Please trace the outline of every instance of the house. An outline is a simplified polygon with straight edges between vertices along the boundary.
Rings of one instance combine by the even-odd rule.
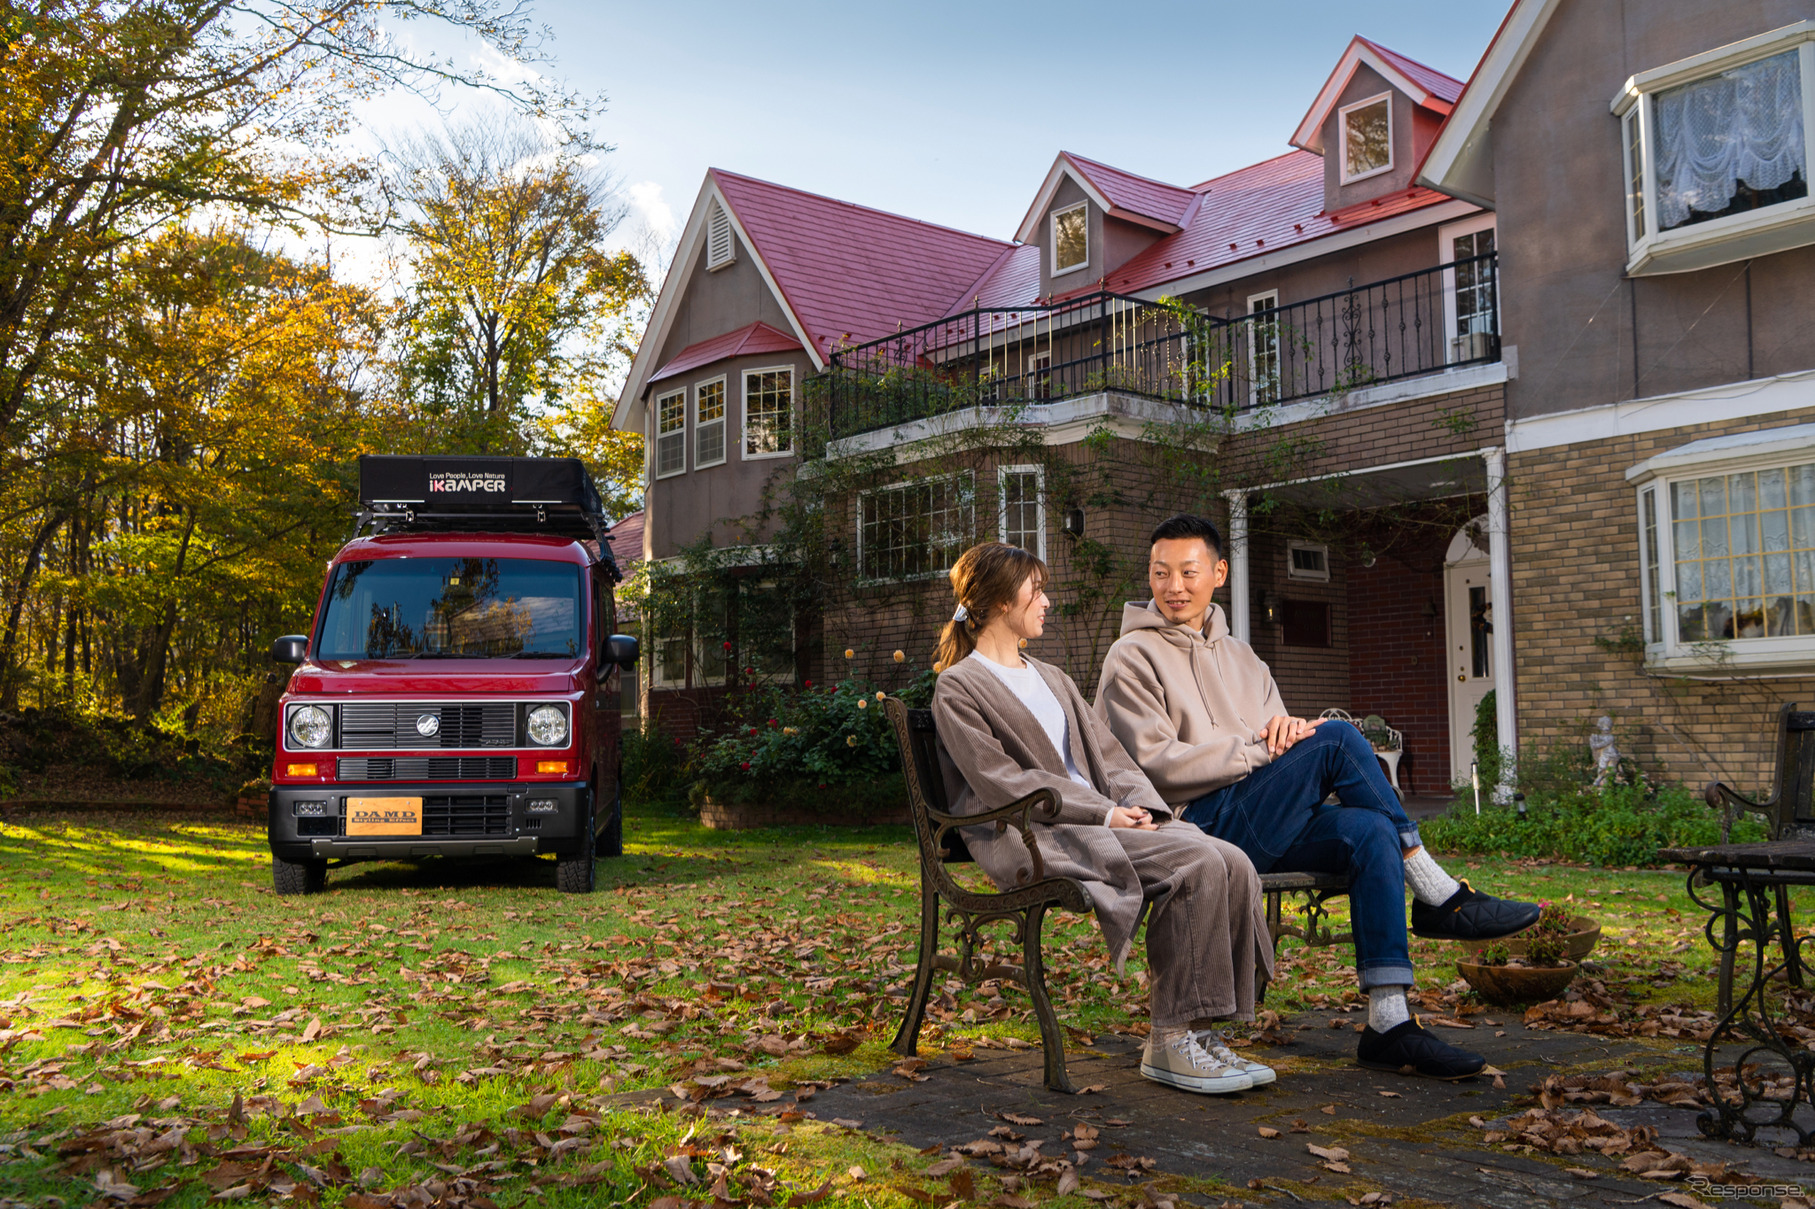
[[[708,173],[613,421],[649,441],[647,557],[680,562],[709,534],[721,564],[747,563],[752,586],[774,579],[774,549],[813,561],[822,592],[789,616],[791,650],[766,653],[771,674],[898,676],[895,649],[923,663],[951,603],[943,572],[962,548],[989,536],[1034,548],[1053,566],[1057,617],[1042,650],[1090,692],[1124,600],[1144,595],[1145,532],[1185,507],[1215,515],[1230,535],[1230,624],[1271,663],[1290,707],[1380,714],[1407,736],[1399,779],[1408,792],[1438,794],[1468,777],[1479,739],[1531,756],[1576,743],[1595,715],[1611,712],[1635,753],[1676,777],[1752,776],[1768,707],[1815,667],[1815,633],[1804,639],[1797,502],[1815,354],[1799,302],[1811,287],[1806,175],[1805,80],[1814,78],[1807,6],[1754,0],[1715,11],[1667,0],[1639,19],[1602,0],[1520,0],[1467,83],[1364,38],[1352,40],[1274,159],[1190,185],[1161,182],[1077,153],[1058,153],[1011,240],[981,237],[715,170]],[[757,593],[691,611],[658,640],[647,707],[685,700],[696,717],[736,678],[738,610],[761,610]],[[1680,119],[1686,109],[1743,127],[1750,158],[1715,167]],[[1753,473],[1751,496],[1719,475]],[[807,500],[790,522],[779,496]]]

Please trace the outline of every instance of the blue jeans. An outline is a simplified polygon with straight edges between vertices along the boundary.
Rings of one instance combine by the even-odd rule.
[[[1416,824],[1407,817],[1368,742],[1352,724],[1327,720],[1310,736],[1245,778],[1190,802],[1181,815],[1208,834],[1241,847],[1258,871],[1344,873],[1350,878],[1350,910],[1360,987],[1412,984],[1405,914],[1403,852],[1421,844]],[[1321,804],[1333,792],[1341,806]]]

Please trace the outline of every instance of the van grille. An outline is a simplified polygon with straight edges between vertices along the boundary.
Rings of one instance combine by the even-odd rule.
[[[449,757],[342,758],[338,759],[338,780],[350,782],[375,781],[490,780],[513,780],[517,775],[516,757]]]
[[[340,747],[344,749],[499,748],[515,746],[517,706],[516,702],[490,702],[477,704],[385,702],[347,702],[340,705]],[[418,718],[432,714],[439,721],[439,732],[428,738],[417,730]]]
[[[509,823],[508,799],[503,795],[445,795],[424,798],[422,812],[422,836],[503,835],[508,833]]]

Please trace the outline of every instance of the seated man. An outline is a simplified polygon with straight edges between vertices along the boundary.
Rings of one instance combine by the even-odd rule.
[[[1351,723],[1309,721],[1289,715],[1268,669],[1247,644],[1233,638],[1212,595],[1228,577],[1217,527],[1204,518],[1180,515],[1163,522],[1152,533],[1149,578],[1153,602],[1125,606],[1121,635],[1108,654],[1097,690],[1096,709],[1166,802],[1208,834],[1239,846],[1258,870],[1347,873],[1360,986],[1369,995],[1368,1022],[1357,1048],[1361,1065],[1453,1079],[1475,1075],[1486,1063],[1480,1056],[1448,1045],[1410,1016],[1404,992],[1413,980],[1406,936],[1404,889],[1413,890],[1412,930],[1420,936],[1468,941],[1506,936],[1536,922],[1539,906],[1486,896],[1451,877],[1429,856],[1366,740]],[[1333,792],[1342,805],[1322,805]]]

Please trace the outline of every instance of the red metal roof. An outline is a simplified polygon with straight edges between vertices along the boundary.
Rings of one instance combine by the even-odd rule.
[[[1175,229],[1184,227],[1199,198],[1189,189],[1136,175],[1069,152],[1062,154],[1115,208],[1126,212],[1122,217],[1134,216],[1151,220]]]
[[[841,344],[861,343],[942,317],[1012,247],[1010,243],[844,202],[714,168],[710,174],[781,291],[784,301],[825,356]]]
[[[794,336],[761,322],[755,322],[735,331],[687,346],[649,377],[648,382],[652,383],[715,362],[742,355],[798,350],[804,347]]]
[[[956,313],[980,307],[985,308],[1010,307],[1027,304],[1038,296],[1041,270],[1041,248],[1036,244],[1013,246],[970,288],[953,304],[948,313]]]
[[[1193,186],[1203,200],[1188,229],[1162,239],[1110,274],[1106,284],[1110,292],[1131,293],[1337,233],[1341,230],[1451,200],[1431,190],[1416,187],[1334,212],[1324,212],[1323,161],[1319,155],[1298,150]]]
[[[1369,39],[1357,35],[1357,40],[1363,43],[1406,76],[1446,103],[1453,105],[1459,98],[1464,88],[1464,83],[1440,71],[1389,49]]]
[[[643,557],[643,539],[645,524],[645,511],[639,510],[619,520],[609,531],[613,558],[622,573],[628,574],[633,566],[641,562]]]

